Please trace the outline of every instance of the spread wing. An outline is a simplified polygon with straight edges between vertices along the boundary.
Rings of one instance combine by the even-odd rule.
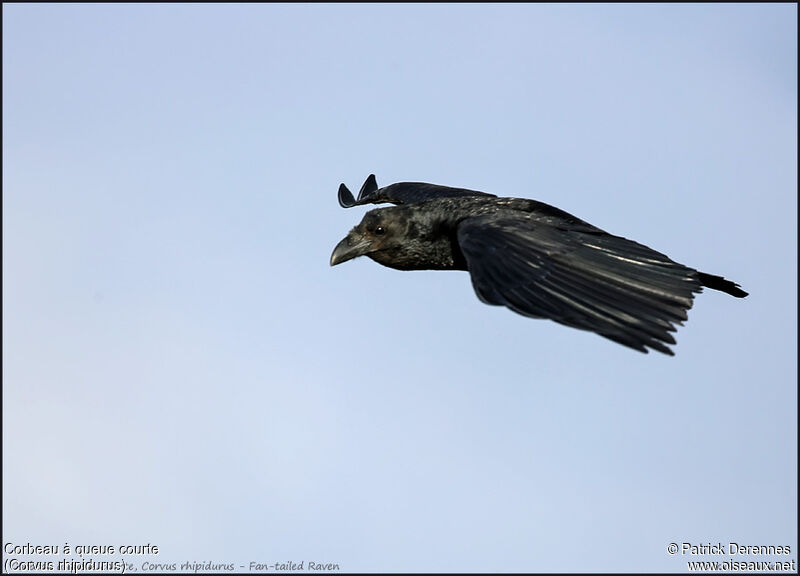
[[[556,226],[537,220],[536,214],[518,214],[479,215],[462,221],[457,230],[458,241],[467,263],[474,289],[483,302],[507,307],[526,316],[551,319],[569,326],[594,332],[644,353],[648,347],[670,355],[674,353],[665,345],[676,343],[671,334],[687,317],[686,311],[692,306],[694,293],[703,290],[696,271],[671,260],[666,256],[638,243],[594,229]]]
[[[390,185],[382,188],[378,188],[374,174],[371,174],[363,184],[356,200],[344,183],[340,184],[338,195],[339,204],[344,208],[348,208],[359,205],[387,203],[396,204],[406,204],[420,202],[434,198],[480,196],[491,197],[495,195],[482,192],[418,182],[403,182]]]

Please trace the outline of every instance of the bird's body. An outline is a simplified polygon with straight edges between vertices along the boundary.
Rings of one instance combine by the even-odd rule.
[[[378,189],[373,176],[369,176],[356,202],[343,184],[338,197],[343,207],[372,203],[394,202],[395,206],[370,210],[332,253],[331,266],[364,254],[384,266],[400,270],[469,270],[475,292],[484,303],[505,306],[528,317],[549,318],[566,325],[594,332],[645,353],[648,347],[672,355],[666,344],[676,343],[670,333],[685,320],[695,294],[705,286],[742,298],[747,295],[733,282],[689,268],[648,247],[604,231],[557,208],[530,199],[498,197],[481,192],[422,183],[399,183]]]
[[[403,232],[407,241],[413,239],[398,246],[399,250],[392,251],[376,250],[364,255],[388,267],[400,270],[469,270],[458,240],[458,232],[462,223],[470,219],[482,217],[487,223],[509,214],[524,220],[527,227],[567,225],[574,231],[602,231],[566,213],[536,201],[527,199],[487,197],[482,197],[436,198],[416,203],[373,210],[366,215],[364,223],[365,229],[391,223],[397,226],[402,223],[408,227]]]

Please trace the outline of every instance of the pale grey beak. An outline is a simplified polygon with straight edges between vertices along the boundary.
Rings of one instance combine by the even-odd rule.
[[[349,234],[336,245],[330,259],[330,265],[334,266],[352,259],[366,254],[372,250],[370,244],[367,240],[351,231]]]

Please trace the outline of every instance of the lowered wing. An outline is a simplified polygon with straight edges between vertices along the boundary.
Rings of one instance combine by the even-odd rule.
[[[648,347],[670,355],[674,353],[665,345],[676,343],[671,334],[687,317],[686,311],[692,306],[694,294],[703,290],[697,271],[672,261],[666,256],[638,243],[600,231],[575,230],[542,222],[533,214],[494,214],[465,219],[459,224],[457,235],[460,247],[465,257],[476,294],[485,303],[505,306],[525,316],[550,319],[572,327],[591,331],[645,353]]]

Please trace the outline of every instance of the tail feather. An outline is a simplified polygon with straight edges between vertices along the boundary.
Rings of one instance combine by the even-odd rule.
[[[698,277],[702,285],[706,287],[724,292],[738,298],[743,298],[749,295],[748,293],[742,290],[739,285],[720,276],[708,274],[702,272],[698,272]]]

